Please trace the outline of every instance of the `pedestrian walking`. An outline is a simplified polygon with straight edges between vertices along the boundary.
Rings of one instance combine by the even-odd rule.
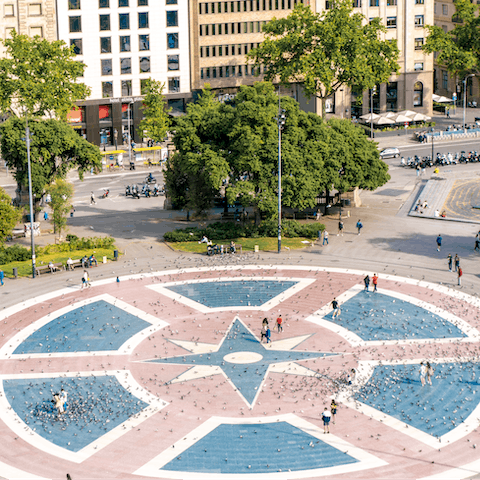
[[[455,268],[455,272],[457,272],[459,267],[460,267],[460,259],[458,255],[459,254],[455,254],[454,263]]]
[[[91,204],[96,204],[95,196],[93,190],[91,193]]]
[[[339,235],[343,236],[344,224],[342,220],[340,220],[338,224],[338,232],[337,236]]]
[[[432,377],[434,373],[434,369],[433,368],[427,360],[426,365],[426,379],[429,385],[432,385]]]
[[[372,276],[373,292],[377,292],[377,289],[378,277],[376,273],[375,272],[373,278]]]
[[[427,370],[427,368],[423,361],[420,364],[420,370],[419,370],[422,387],[425,386]]]
[[[84,273],[82,277],[82,290],[87,287],[91,287],[91,285],[90,280],[88,276],[88,272],[85,270],[84,269]]]
[[[457,276],[458,274],[458,286],[461,286],[461,277],[463,276],[463,272],[461,268],[462,267],[458,267]]]
[[[367,274],[364,279],[365,291],[369,291],[370,278],[368,274]]]
[[[327,230],[324,230],[323,241],[323,245],[327,244],[327,246],[329,242],[328,237],[329,239],[329,234]]]
[[[358,231],[358,235],[362,234],[361,233],[361,229],[363,228],[363,225],[360,219],[359,219],[356,225],[356,227]]]
[[[261,340],[262,342],[265,337],[266,339],[266,334],[268,327],[269,323],[267,318],[264,318],[262,322]]]
[[[266,338],[267,344],[270,343],[271,343],[271,332],[269,327],[267,327],[266,332],[266,336],[265,334]]]
[[[439,234],[436,239],[437,249],[438,252],[440,252],[442,243],[442,238],[441,234]]]
[[[4,286],[4,274],[3,270],[0,270],[0,286]]]
[[[478,238],[476,238],[475,243],[474,251],[480,251],[480,239]]]
[[[332,420],[332,422],[335,426],[336,415],[337,411],[337,406],[335,400],[332,399],[330,407]]]
[[[453,259],[451,254],[448,254],[447,258],[449,271],[452,272],[453,263]]]
[[[278,333],[284,332],[283,331],[283,320],[281,315],[280,314],[276,321],[277,325]]]
[[[340,315],[341,311],[340,310],[338,301],[337,301],[335,297],[331,303],[332,309],[333,307],[333,312],[332,319]]]
[[[48,212],[46,211],[44,211],[44,220],[47,221],[48,219]]]
[[[352,367],[350,374],[348,374],[347,381],[349,385],[351,385],[355,382],[356,378],[356,370],[353,368]]]
[[[329,428],[329,426],[331,418],[331,413],[326,406],[322,414],[322,418],[324,425],[324,434],[329,433],[330,433]]]

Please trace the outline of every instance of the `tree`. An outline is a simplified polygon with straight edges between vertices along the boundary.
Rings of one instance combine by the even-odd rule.
[[[56,233],[60,236],[67,223],[67,216],[72,207],[71,201],[74,192],[74,188],[72,184],[58,177],[53,183],[48,186],[46,190],[51,196],[51,200],[50,205],[53,211],[53,215],[54,233]]]
[[[29,124],[31,132],[31,148],[32,190],[38,200],[43,196],[45,187],[51,183],[57,178],[64,178],[70,169],[77,168],[79,176],[82,180],[84,172],[93,169],[98,172],[101,168],[101,155],[99,149],[78,135],[70,126],[59,120],[50,119],[48,120],[32,120]],[[28,176],[25,134],[25,120],[17,117],[11,117],[0,126],[0,144],[3,158],[9,167],[13,169],[15,179],[19,185],[27,186],[28,182]]]
[[[55,117],[65,120],[69,111],[74,107],[74,102],[79,99],[84,99],[90,94],[90,89],[85,84],[77,82],[78,78],[82,77],[85,66],[82,62],[76,61],[73,47],[68,48],[63,41],[56,41],[50,42],[37,36],[33,38],[13,32],[10,39],[2,40],[6,48],[6,56],[0,59],[0,112],[18,116]]]
[[[356,86],[364,90],[371,88],[376,84],[386,82],[392,74],[398,73],[399,67],[397,61],[399,53],[396,41],[380,40],[379,34],[386,31],[385,26],[381,25],[380,19],[376,17],[367,22],[361,13],[353,13],[352,0],[331,0],[329,9],[319,14],[312,12],[310,7],[298,4],[287,18],[273,19],[262,28],[266,38],[258,47],[251,50],[248,55],[264,73],[265,79],[287,85],[293,82],[302,82],[306,95],[320,97],[323,105],[326,98],[344,86]]]
[[[278,178],[278,128],[275,117],[278,113],[278,99],[272,84],[267,82],[258,82],[252,87],[242,86],[233,104],[225,104],[215,101],[209,88],[204,91],[197,104],[190,104],[187,108],[187,115],[178,120],[174,140],[177,152],[167,165],[166,177],[167,193],[177,208],[192,208],[202,213],[212,205],[214,197],[224,192],[229,205],[239,200],[245,206],[253,205],[257,214],[273,219],[277,214]],[[380,158],[375,144],[367,139],[363,130],[346,120],[333,120],[325,123],[318,115],[301,111],[297,103],[291,97],[281,97],[281,108],[285,110],[286,122],[282,134],[282,205],[302,210],[316,205],[316,197],[323,192],[336,188],[345,191],[357,186],[372,190],[388,181],[388,167]],[[343,169],[343,176],[338,174]]]
[[[12,201],[10,196],[6,193],[4,189],[0,187],[0,244],[4,242],[7,237],[10,236],[14,228],[17,223],[21,218],[21,212],[12,205]]]
[[[144,118],[139,125],[139,133],[141,137],[147,137],[156,142],[163,142],[170,125],[170,120],[168,114],[171,109],[167,109],[165,99],[163,92],[165,84],[155,80],[148,78],[145,83],[145,96],[143,102],[143,110]]]
[[[425,26],[429,33],[423,49],[426,53],[430,53],[438,52],[436,60],[439,64],[444,65],[451,74],[462,76],[470,72],[474,73],[480,71],[480,18],[477,13],[480,7],[467,0],[454,0],[456,11],[453,18],[456,23],[454,29],[446,32],[438,26]]]

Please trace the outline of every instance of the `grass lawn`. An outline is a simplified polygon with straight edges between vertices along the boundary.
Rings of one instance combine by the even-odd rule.
[[[90,256],[93,252],[99,264],[103,261],[103,256],[107,256],[107,260],[113,260],[115,248],[95,248],[91,249],[77,250],[69,252],[61,252],[38,256],[36,259],[36,266],[47,265],[51,261],[57,263],[62,262],[64,265],[70,256],[73,260],[80,259],[85,255]],[[28,276],[32,274],[32,266],[31,259],[24,261],[12,262],[4,265],[0,265],[0,270],[4,271],[6,277],[13,277],[13,269],[15,266],[18,270],[18,276]]]
[[[258,245],[260,251],[278,251],[278,239],[275,237],[260,237],[258,238],[238,238],[234,239],[237,246],[242,244],[242,251],[254,251],[254,246]],[[173,249],[187,252],[198,253],[206,253],[207,248],[205,244],[199,244],[197,240],[193,242],[172,242],[167,244],[173,248]],[[286,247],[290,249],[301,249],[309,246],[313,240],[302,237],[298,237],[296,238],[282,238],[282,250]],[[220,245],[230,245],[230,240],[220,240],[213,243]],[[308,241],[308,244],[301,242],[303,241]]]

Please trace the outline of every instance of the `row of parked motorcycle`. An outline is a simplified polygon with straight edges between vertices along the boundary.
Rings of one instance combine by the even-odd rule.
[[[143,185],[132,184],[125,187],[125,197],[131,196],[134,198],[139,199],[142,195],[147,198],[165,194],[164,188],[157,185],[155,177],[154,178],[151,173],[147,176]],[[150,185],[153,183],[155,185]]]
[[[402,157],[400,165],[404,167],[416,168],[418,167],[422,168],[438,166],[453,165],[471,163],[480,161],[480,154],[476,151],[467,152],[463,151],[455,154],[449,153],[437,153],[433,161],[431,156],[427,156],[419,157],[418,155],[406,158]]]

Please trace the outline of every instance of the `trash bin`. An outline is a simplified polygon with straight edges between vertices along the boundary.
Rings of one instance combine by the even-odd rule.
[[[118,250],[114,250],[114,260],[117,261],[118,259]]]
[[[19,268],[15,267],[13,269],[13,275],[16,280],[18,277],[18,269]]]
[[[32,222],[31,221],[31,216],[28,212],[28,214],[26,214],[26,223]],[[35,222],[36,221],[35,214],[33,214],[33,222]]]
[[[254,245],[254,252],[257,253],[259,252],[259,247],[258,245]]]

